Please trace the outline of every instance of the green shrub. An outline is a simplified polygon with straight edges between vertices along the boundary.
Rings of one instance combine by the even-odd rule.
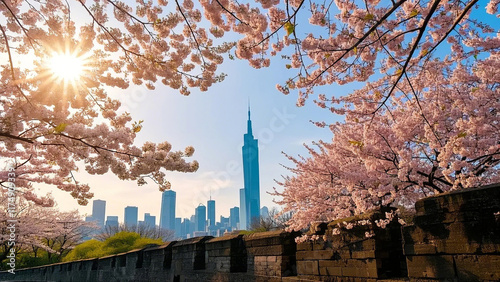
[[[63,261],[69,261],[85,259],[89,258],[100,257],[104,256],[104,253],[102,251],[103,242],[93,239],[84,242],[78,245],[72,250],[64,257]]]
[[[136,249],[140,249],[152,244],[156,245],[160,245],[163,243],[161,239],[153,239],[140,237],[140,235],[134,232],[122,231],[110,237],[103,242],[95,240],[90,240],[76,246],[64,259],[64,261],[69,261],[100,257],[122,253]]]

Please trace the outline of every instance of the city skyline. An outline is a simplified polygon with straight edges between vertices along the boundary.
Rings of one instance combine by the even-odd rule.
[[[126,222],[126,217],[128,217],[130,222],[139,224],[144,223],[153,226],[161,227],[160,223],[156,224],[156,216],[149,213],[141,213],[138,207],[134,206],[127,206],[123,208],[124,212],[123,220],[122,221],[118,215],[107,215],[105,220],[103,226],[125,224]],[[217,219],[217,215],[215,212],[216,201],[212,199],[207,201],[207,205],[199,204],[205,207],[205,222],[207,229],[209,226],[209,220],[213,218],[212,222],[216,223],[220,223]],[[98,213],[106,213],[106,200],[93,200],[92,209],[98,211]],[[229,210],[229,217],[224,217],[221,213],[220,217],[229,218],[229,219],[234,218],[234,223],[239,223],[239,207],[235,206]],[[175,217],[174,223],[175,223],[173,230],[178,230],[180,222],[176,222],[179,220],[189,219],[189,217]],[[86,221],[97,221],[96,217],[91,215],[86,217]],[[144,220],[139,220],[139,215],[143,214]],[[195,216],[196,211],[190,216]],[[261,210],[267,208],[265,205]],[[236,224],[229,226],[236,227]],[[133,220],[137,217],[137,221]],[[170,191],[175,193],[175,191],[168,190]],[[207,208],[209,206],[212,208]]]
[[[159,87],[154,91],[147,91],[136,85],[127,90],[128,96],[115,93],[117,98],[123,97],[122,102],[135,120],[144,120],[143,127],[137,138],[137,145],[147,141],[160,142],[167,140],[172,146],[172,150],[183,150],[185,146],[192,145],[196,151],[191,159],[200,161],[200,168],[194,173],[166,172],[166,178],[172,183],[172,190],[177,191],[177,202],[176,217],[189,217],[200,202],[206,203],[210,196],[217,201],[216,214],[229,217],[229,208],[239,205],[239,189],[243,187],[243,174],[241,153],[243,142],[242,137],[246,130],[248,99],[251,99],[253,135],[259,141],[261,205],[270,207],[277,206],[269,193],[277,186],[274,180],[290,173],[281,164],[288,166],[292,165],[282,153],[282,151],[294,156],[308,152],[301,144],[315,140],[332,138],[329,129],[315,127],[309,120],[319,121],[333,118],[331,112],[319,109],[312,103],[307,104],[302,108],[295,107],[296,98],[278,94],[275,88],[276,80],[280,77],[285,80],[286,74],[274,71],[273,76],[246,67],[244,62],[231,61],[220,69],[226,73],[232,73],[236,70],[247,69],[244,76],[228,76],[223,83],[217,84],[206,93],[194,92],[189,96],[181,96],[171,90]],[[156,184],[152,180],[140,187],[133,181],[120,181],[112,174],[98,175],[88,175],[83,169],[74,175],[78,180],[89,184],[95,198],[107,199],[107,213],[122,215],[123,211],[122,205],[137,205],[142,211],[160,215],[161,195]],[[53,193],[59,207],[63,210],[79,209],[82,214],[91,214],[91,200],[88,206],[77,206],[75,200],[67,193],[54,189]],[[104,190],[100,187],[113,187]]]
[[[244,230],[248,229],[253,219],[257,219],[261,215],[260,200],[259,165],[258,141],[253,135],[250,104],[248,107],[247,131],[243,136],[243,145],[241,148],[241,153],[243,164],[242,168],[244,177],[243,186],[245,187],[239,190],[239,199],[240,207],[234,207],[229,209],[229,215],[227,224],[228,229],[239,229]],[[171,190],[167,190],[162,193],[158,227],[175,231],[176,235],[185,234],[181,231],[183,222],[187,218],[176,217],[176,191]],[[221,220],[216,222],[216,202],[210,194],[206,206],[200,203],[196,208],[194,214],[194,231],[211,233],[215,234],[220,225],[216,226],[217,223],[222,223],[224,216],[220,214]],[[139,212],[137,207],[127,206],[124,211],[124,221],[125,225],[149,224],[155,226],[155,217],[148,213],[144,213],[144,221],[138,221]],[[95,200],[93,210],[103,205],[107,202],[99,200]],[[102,212],[102,218],[104,218],[104,209]]]
[[[240,208],[236,206],[229,209],[229,218],[219,214],[219,222],[215,213],[216,201],[210,198],[207,202],[206,206],[201,203],[195,209],[192,215],[188,218],[182,218],[178,217],[174,218],[174,228],[161,228],[160,223],[156,224],[156,216],[149,213],[139,213],[139,208],[135,206],[127,206],[123,209],[124,213],[123,221],[119,221],[119,216],[109,214],[106,218],[105,225],[100,227],[118,227],[122,224],[129,227],[137,227],[146,226],[171,230],[175,233],[173,240],[185,239],[200,236],[210,236],[219,237],[226,233],[235,230],[242,230],[240,223]],[[94,200],[92,207],[96,215],[101,214],[106,212],[106,201],[102,200]],[[164,203],[168,203],[173,200],[171,207],[175,207],[175,197],[170,196],[175,195],[175,191],[167,191],[171,193],[165,193],[165,199]],[[260,210],[260,216],[267,217],[269,213],[269,209],[264,205]],[[88,216],[85,221],[98,221],[91,216]],[[139,220],[139,214],[143,214],[144,220]],[[97,229],[94,235],[100,233]],[[166,204],[168,212],[170,210]]]

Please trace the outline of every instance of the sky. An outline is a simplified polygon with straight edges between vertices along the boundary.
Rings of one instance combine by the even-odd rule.
[[[156,89],[151,91],[139,86],[133,86],[120,92],[111,89],[110,94],[122,101],[123,109],[131,113],[134,120],[144,120],[143,127],[136,140],[136,144],[140,145],[146,141],[160,142],[169,140],[174,150],[182,150],[191,144],[196,150],[192,158],[200,163],[199,171],[192,173],[165,172],[177,196],[176,217],[190,217],[200,203],[205,204],[211,198],[216,201],[216,215],[218,221],[220,215],[228,217],[230,207],[239,206],[239,189],[243,187],[243,172],[241,150],[243,143],[243,136],[246,131],[247,112],[250,105],[254,138],[259,140],[260,186],[261,206],[281,208],[273,202],[273,196],[267,194],[275,188],[282,189],[274,181],[282,179],[282,175],[292,175],[283,165],[288,166],[294,165],[281,153],[285,152],[290,155],[307,154],[303,144],[310,144],[314,141],[331,139],[332,135],[329,129],[316,127],[310,121],[334,122],[340,119],[329,111],[320,108],[310,101],[303,107],[296,107],[296,94],[283,95],[275,89],[276,83],[281,83],[295,74],[285,68],[285,62],[275,57],[270,68],[254,69],[244,61],[226,59],[219,71],[229,74],[224,81],[215,85],[205,92],[193,90],[190,96],[183,96],[170,88],[160,85]],[[67,193],[55,189],[51,189],[59,209],[64,210],[78,209],[83,215],[90,215],[92,211],[92,200],[99,199],[106,201],[106,215],[117,215],[122,222],[125,206],[139,206],[139,220],[144,219],[144,213],[156,215],[158,224],[161,202],[161,193],[152,181],[140,188],[134,181],[122,181],[112,174],[98,175],[88,175],[82,170],[76,176],[80,182],[90,184],[94,197],[87,206],[81,206]],[[331,85],[326,91],[341,90]]]

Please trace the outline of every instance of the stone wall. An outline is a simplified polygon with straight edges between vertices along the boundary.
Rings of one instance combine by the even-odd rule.
[[[500,281],[500,218],[494,214],[500,212],[500,185],[497,184],[481,188],[449,193],[423,199],[417,202],[415,206],[416,210],[415,225],[403,228],[404,252],[408,266],[408,276],[412,279],[418,280],[423,279],[429,280],[468,281]]]
[[[372,223],[386,217],[387,208],[352,218],[312,225],[309,235],[315,236],[316,240],[296,244],[295,239],[299,234],[279,231],[256,233],[248,235],[234,235],[215,238],[207,236],[169,243],[101,258],[62,263],[16,271],[15,275],[0,271],[0,281],[163,281],[383,281],[500,281],[500,184],[445,194],[423,199],[416,203],[416,214],[413,225],[402,227],[395,220],[383,230]],[[364,221],[369,220],[369,224],[347,227],[348,223]]]
[[[395,221],[385,228],[378,228],[374,222],[380,219],[385,219],[385,212],[389,212],[393,209],[384,209],[375,211],[356,217],[313,225],[308,235],[319,237],[315,240],[299,243],[297,247],[297,258],[298,276],[304,279],[326,281],[335,280],[344,281],[349,280],[358,281],[374,281],[378,279],[406,277],[406,267],[402,249],[400,225]],[[359,224],[347,227],[349,223],[357,223]],[[367,237],[367,233],[372,234]]]
[[[281,281],[282,277],[296,275],[295,268],[295,254],[296,250],[295,237],[299,234],[293,234],[282,231],[274,231],[245,235],[234,235],[215,238],[210,236],[198,237],[176,242],[169,242],[165,245],[148,247],[141,250],[134,250],[126,253],[94,259],[55,264],[16,271],[15,275],[5,272],[0,272],[0,281],[10,280],[15,281],[107,281],[193,281]]]

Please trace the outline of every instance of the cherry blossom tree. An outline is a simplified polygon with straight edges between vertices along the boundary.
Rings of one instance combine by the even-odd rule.
[[[1,65],[0,136],[0,156],[14,162],[16,191],[18,195],[42,205],[53,205],[53,199],[33,193],[33,186],[37,183],[49,184],[68,192],[83,205],[93,196],[88,185],[80,182],[73,176],[81,163],[89,174],[103,174],[110,171],[123,180],[135,180],[142,186],[149,177],[160,186],[160,190],[168,189],[170,184],[165,178],[165,171],[195,172],[199,163],[185,160],[195,152],[190,146],[183,151],[172,151],[169,142],[155,143],[147,142],[141,146],[134,145],[134,139],[142,126],[140,121],[133,122],[129,113],[117,114],[121,102],[108,97],[105,87],[128,88],[130,81],[153,89],[157,79],[186,95],[185,83],[203,90],[222,77],[215,74],[216,62],[220,61],[219,53],[224,51],[230,45],[213,46],[210,41],[194,34],[203,32],[194,27],[195,20],[200,15],[188,7],[184,14],[182,6],[175,12],[162,13],[160,7],[141,2],[133,15],[128,6],[120,2],[95,3],[88,5],[81,1],[74,7],[63,1],[32,2],[28,1],[1,1],[0,8],[3,17],[0,21],[0,49],[7,63]],[[76,23],[71,8],[78,8],[86,13],[88,21],[82,20]],[[182,29],[173,31],[183,21],[191,37],[185,40]],[[0,185],[7,189],[7,170],[2,170]],[[63,64],[72,64],[70,69],[58,69]],[[197,49],[190,58],[195,62],[189,63],[191,48]],[[192,40],[196,47],[188,45]],[[113,23],[109,23],[111,14]]]
[[[2,242],[0,246],[0,261],[3,261],[13,248],[16,254],[25,253],[33,254],[35,257],[43,253],[47,253],[50,261],[52,256],[59,259],[64,255],[73,247],[80,242],[90,228],[96,228],[95,224],[86,222],[80,216],[77,211],[65,212],[60,212],[56,208],[44,207],[19,197],[16,202],[17,207],[14,218],[8,212],[7,206],[8,198],[2,195],[0,202],[0,238]],[[11,234],[15,235],[13,238]]]
[[[499,80],[500,54],[497,50],[484,59],[478,59],[472,64],[466,61],[460,62],[451,56],[448,60],[431,60],[419,72],[412,75],[412,82],[402,83],[392,100],[375,115],[366,115],[379,107],[369,89],[376,89],[381,80],[371,83],[351,94],[359,99],[353,102],[353,110],[347,113],[345,121],[329,125],[334,135],[331,142],[318,142],[316,148],[307,146],[310,156],[296,158],[288,156],[296,166],[290,169],[294,175],[279,182],[285,189],[281,192],[276,190],[275,195],[283,197],[279,203],[284,205],[284,211],[294,211],[290,228],[298,230],[306,227],[314,220],[327,221],[359,214],[379,206],[410,206],[423,197],[458,189],[463,189],[500,182],[500,113],[500,98]],[[500,40],[490,42],[490,47],[494,50],[500,49]]]

